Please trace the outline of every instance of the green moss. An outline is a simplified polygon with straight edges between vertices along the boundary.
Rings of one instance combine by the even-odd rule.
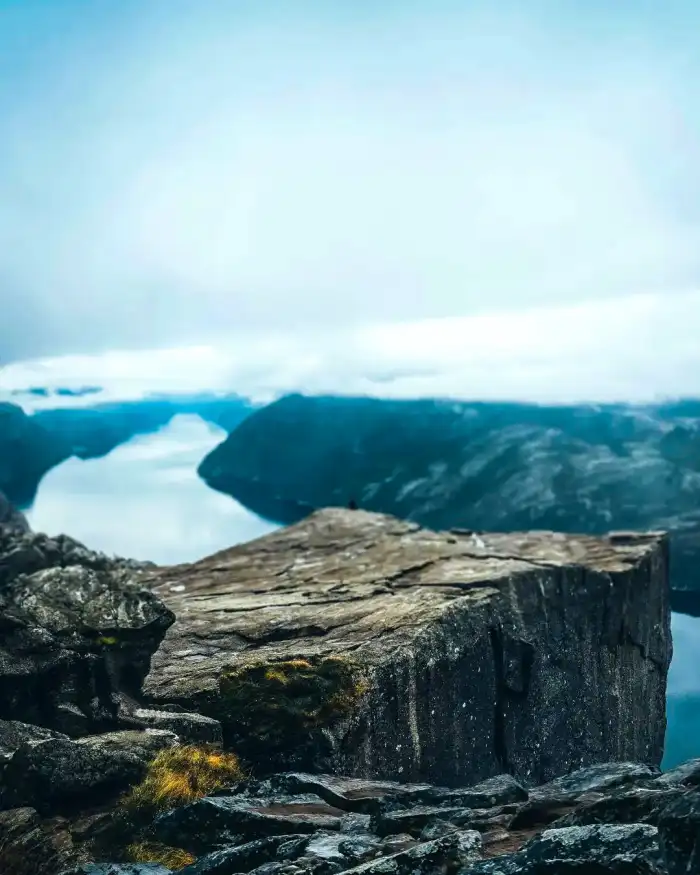
[[[128,846],[126,850],[126,857],[129,862],[142,863],[158,863],[171,870],[176,871],[195,862],[195,857],[187,851],[155,842],[137,842]]]
[[[99,636],[96,640],[96,644],[103,646],[113,646],[119,643],[119,639],[114,636]]]
[[[297,737],[331,725],[338,720],[350,715],[368,690],[368,684],[359,665],[344,657],[336,656],[268,662],[257,662],[228,667],[221,675],[219,685],[221,716],[227,723],[235,725],[236,734],[278,747],[285,746]]]

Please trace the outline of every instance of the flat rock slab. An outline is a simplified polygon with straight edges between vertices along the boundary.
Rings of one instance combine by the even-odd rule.
[[[667,540],[663,534],[618,533],[599,538],[540,532],[500,535],[429,531],[382,514],[327,508],[290,527],[191,564],[153,570],[147,582],[177,617],[155,657],[144,690],[153,707],[172,704],[221,720],[225,743],[260,770],[296,769],[457,787],[507,772],[527,784],[540,784],[580,767],[608,760],[631,760],[658,766],[663,750],[666,676],[671,654]]]

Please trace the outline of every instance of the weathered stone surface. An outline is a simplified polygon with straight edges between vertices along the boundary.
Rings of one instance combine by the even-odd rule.
[[[633,760],[656,766],[660,762],[665,725],[665,682],[671,652],[666,540],[660,535],[618,534],[599,539],[543,533],[478,536],[433,532],[377,514],[329,508],[289,528],[190,565],[154,570],[150,578],[155,591],[178,616],[153,662],[144,690],[151,703],[173,703],[223,721],[225,742],[261,769],[298,767],[356,776],[460,786],[508,771],[531,786],[589,764],[611,760]]]
[[[58,732],[18,721],[12,721],[0,720],[0,765],[10,759],[13,753],[25,743],[43,741],[50,739],[68,739],[68,736]]]
[[[61,738],[26,743],[18,748],[3,768],[0,792],[0,808],[30,806],[43,813],[79,806],[86,807],[115,797],[121,791],[140,780],[147,764],[155,757],[159,750],[177,743],[177,735],[163,730],[151,730],[146,732],[124,731],[86,737],[76,740]]]
[[[700,872],[700,790],[693,787],[663,810],[658,820],[660,839],[663,856],[669,875],[689,875]]]
[[[174,732],[183,743],[222,745],[223,741],[222,727],[220,722],[202,715],[178,710],[163,710],[140,708],[136,708],[129,713],[133,720],[148,727]]]
[[[60,820],[42,821],[37,812],[31,808],[26,807],[0,812],[0,872],[4,875],[54,875],[79,860],[79,855],[73,844],[68,825]]]
[[[600,825],[546,830],[526,845],[517,853],[505,858],[498,858],[473,865],[464,870],[464,875],[570,875],[587,872],[597,875],[662,875],[664,869],[659,856],[658,833],[656,827],[640,824],[623,825]]]
[[[140,584],[138,563],[110,559],[63,535],[55,538],[0,527],[0,719],[15,720],[55,729],[73,736],[118,727],[123,698],[137,693],[150,664],[150,659],[174,616],[153,594]]]

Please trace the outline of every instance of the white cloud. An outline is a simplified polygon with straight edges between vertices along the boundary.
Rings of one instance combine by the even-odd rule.
[[[549,402],[596,401],[647,401],[700,394],[700,351],[696,327],[700,322],[700,292],[685,292],[669,296],[651,295],[459,318],[390,323],[299,333],[238,334],[217,345],[145,351],[117,351],[95,356],[83,355],[14,363],[0,371],[0,394],[31,407],[54,406],[55,400],[10,395],[13,390],[25,390],[35,386],[79,388],[90,384],[104,387],[102,394],[61,400],[61,404],[86,405],[100,400],[138,398],[153,392],[235,392],[263,402],[288,392],[363,394],[384,397],[440,396],[467,399],[501,399]]]
[[[693,103],[697,71],[675,42],[641,16],[586,31],[587,14],[546,16],[537,4],[485,14],[484,7],[440,3],[428,14],[407,3],[324,14],[297,3],[298,15],[285,18],[282,3],[237,17],[220,2],[201,1],[194,16],[186,3],[136,5],[131,22],[100,43],[92,33],[44,56],[42,86],[6,113],[0,156],[0,359],[121,348],[208,344],[227,333],[232,344],[271,331],[337,331],[341,326],[442,317],[693,287],[700,278],[700,165]]]

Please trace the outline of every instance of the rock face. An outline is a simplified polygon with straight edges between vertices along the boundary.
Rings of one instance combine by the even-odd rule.
[[[139,565],[123,560],[113,560],[89,550],[66,536],[53,538],[0,526],[0,720],[25,722],[75,736],[119,727],[124,704],[140,690],[141,682],[148,671],[151,657],[174,618],[170,611],[139,582]]]
[[[460,786],[506,772],[529,785],[545,782],[582,766],[612,760],[631,760],[658,766],[663,751],[666,676],[671,654],[666,538],[662,535],[619,534],[597,539],[546,533],[474,536],[463,532],[432,532],[387,516],[329,508],[289,528],[189,565],[152,570],[148,582],[177,617],[152,663],[143,691],[153,706],[172,703],[222,721],[225,742],[260,771],[294,767],[367,777]]]
[[[183,875],[339,875],[430,875],[453,872],[462,875],[563,875],[570,872],[604,875],[687,875],[697,872],[700,765],[697,760],[665,775],[643,764],[614,763],[586,768],[529,791],[507,774],[479,785],[455,789],[299,773],[280,773],[263,780],[251,779],[157,816],[148,830],[149,844],[140,844],[142,864],[82,864],[66,867],[65,875],[167,875],[172,869],[160,866],[178,850],[193,862],[176,866]],[[27,808],[7,813],[7,821],[28,820]],[[75,826],[69,822],[62,827],[75,843]],[[55,875],[37,867],[30,875]]]
[[[366,510],[388,513],[436,529],[462,527],[480,531],[518,531],[535,529],[601,534],[612,529],[669,530],[673,542],[671,576],[675,609],[700,614],[700,400],[641,407],[618,405],[539,406],[522,404],[407,401],[331,397],[309,398],[294,394],[254,413],[200,464],[199,473],[210,486],[233,496],[258,514],[287,525],[324,506],[346,506],[352,499]]]

